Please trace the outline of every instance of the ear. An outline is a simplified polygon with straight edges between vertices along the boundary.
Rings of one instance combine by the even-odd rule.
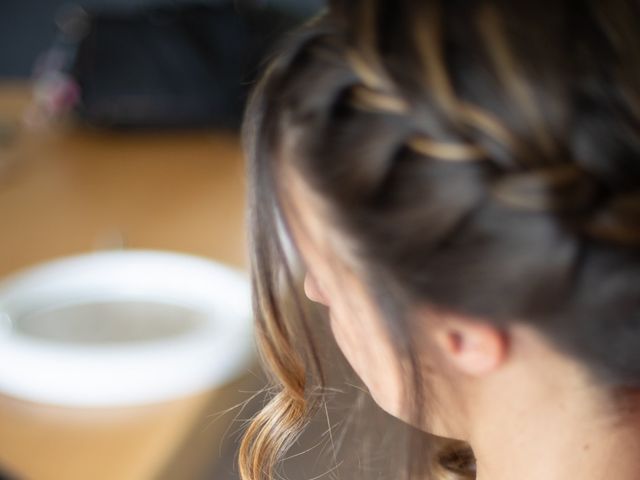
[[[463,317],[445,315],[434,328],[434,336],[437,345],[441,350],[446,360],[464,374],[477,377],[486,375],[496,370],[504,363],[507,353],[507,336],[504,332],[489,324]]]

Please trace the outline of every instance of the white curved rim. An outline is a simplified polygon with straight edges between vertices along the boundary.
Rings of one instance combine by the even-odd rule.
[[[109,407],[161,402],[221,385],[244,372],[254,356],[249,286],[246,276],[235,270],[204,258],[169,252],[137,250],[127,250],[83,255],[53,261],[14,275],[0,283],[0,327],[0,390],[10,395],[37,402],[78,407]],[[206,316],[206,321],[186,332],[173,337],[135,342],[103,344],[77,344],[32,337],[12,331],[9,319],[16,318],[26,312],[65,304],[125,300],[139,300],[172,304],[195,310]]]

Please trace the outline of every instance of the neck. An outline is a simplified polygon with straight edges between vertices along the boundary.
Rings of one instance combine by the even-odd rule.
[[[480,399],[483,405],[492,400],[494,408],[484,411],[468,437],[476,455],[478,480],[560,480],[574,479],[587,480],[636,480],[640,478],[640,408],[640,394],[625,397],[625,408],[615,403],[613,394],[595,383],[583,373],[581,367],[565,359],[555,358],[552,352],[532,351],[532,357],[546,361],[526,370],[516,368],[507,379],[503,378],[499,382],[529,379],[501,397],[495,398],[496,387],[489,389],[493,394]],[[535,365],[532,360],[520,365]]]
[[[636,419],[630,424],[610,423],[604,422],[594,426],[594,418],[585,418],[582,423],[569,422],[565,416],[549,416],[545,418],[531,418],[516,431],[505,429],[499,434],[494,433],[490,442],[473,442],[482,445],[491,445],[495,447],[477,450],[477,480],[564,480],[574,478],[585,480],[637,480],[640,476],[640,444],[640,422]]]

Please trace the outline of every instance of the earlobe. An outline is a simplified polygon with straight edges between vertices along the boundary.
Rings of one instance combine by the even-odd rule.
[[[461,372],[473,376],[481,376],[489,374],[501,366],[505,359],[507,351],[507,341],[505,333],[491,325],[473,320],[461,319],[445,319],[437,328],[435,336],[436,341],[446,359]]]

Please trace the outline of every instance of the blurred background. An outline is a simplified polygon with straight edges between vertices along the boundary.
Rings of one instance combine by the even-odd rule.
[[[247,306],[244,220],[244,167],[238,132],[246,95],[265,56],[284,33],[322,8],[322,0],[184,1],[131,0],[2,0],[0,8],[0,479],[58,480],[237,479],[235,456],[241,426],[263,402],[263,397],[250,398],[265,384],[246,335],[235,332]],[[363,464],[362,459],[332,453],[333,429],[347,422],[359,387],[344,384],[332,410],[323,413],[294,449],[284,469],[288,479],[351,478],[348,465]],[[190,326],[172,325],[168,305],[190,307],[200,300],[221,302],[198,311],[200,326],[189,334],[179,333]],[[237,363],[215,367],[232,373],[215,376],[196,354],[218,358],[209,348],[220,341]],[[209,287],[223,293],[217,300],[189,298],[189,285]],[[388,464],[382,445],[390,432],[388,423],[378,440],[382,455],[371,463],[370,478],[383,478],[373,463]],[[172,378],[183,387],[159,389]],[[129,392],[117,390],[129,375]],[[166,367],[144,370],[151,360]],[[239,305],[224,303],[237,296]],[[165,355],[175,355],[174,367]],[[218,330],[203,328],[210,321]]]
[[[178,7],[182,5],[226,5],[233,2],[222,0],[209,0],[202,2],[147,0],[86,0],[74,2],[59,0],[4,0],[0,6],[0,76],[12,78],[31,77],[36,57],[49,47],[58,30],[55,23],[56,17],[68,7],[80,6],[89,11],[109,12],[115,10],[134,10],[166,6]],[[302,18],[310,16],[322,8],[325,0],[254,0],[235,2],[235,7],[241,12],[249,10],[260,11],[266,9],[276,10]],[[267,30],[275,26],[266,25]]]

